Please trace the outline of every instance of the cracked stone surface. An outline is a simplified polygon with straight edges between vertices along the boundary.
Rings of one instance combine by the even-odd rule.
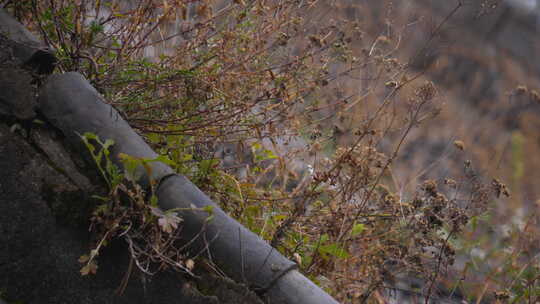
[[[20,301],[24,303],[208,303],[190,295],[186,295],[181,287],[185,280],[179,274],[167,274],[147,280],[142,280],[140,275],[134,273],[123,296],[118,296],[115,292],[127,269],[128,262],[127,251],[122,244],[116,244],[107,249],[100,260],[100,268],[97,275],[92,277],[82,277],[79,272],[81,266],[77,261],[80,256],[88,252],[89,236],[85,228],[79,229],[60,224],[42,194],[42,189],[46,184],[61,187],[63,191],[74,191],[79,189],[68,178],[49,166],[46,158],[39,153],[20,136],[10,130],[8,126],[0,124],[0,246],[0,288],[3,297],[10,301]]]
[[[0,95],[0,114],[9,115],[13,115],[19,119],[26,120],[33,118],[35,116],[36,98],[35,99],[36,90],[32,84],[32,76],[29,72],[13,64],[12,50],[5,47],[5,39],[0,35]]]

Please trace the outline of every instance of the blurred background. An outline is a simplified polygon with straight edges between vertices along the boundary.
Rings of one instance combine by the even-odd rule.
[[[488,233],[469,232],[466,236],[471,246],[463,246],[462,254],[478,263],[472,272],[463,277],[469,292],[479,295],[489,287],[505,281],[504,276],[496,273],[503,271],[507,254],[522,250],[525,254],[517,259],[539,265],[539,232],[538,212],[540,208],[540,80],[540,35],[540,1],[530,0],[484,1],[448,1],[426,0],[404,1],[345,1],[338,1],[344,15],[360,24],[368,41],[390,41],[398,58],[438,87],[441,100],[440,114],[412,131],[392,169],[393,181],[397,191],[411,194],[414,186],[426,178],[441,180],[447,177],[459,175],[466,161],[471,161],[476,173],[485,178],[497,178],[507,184],[511,194],[510,198],[491,202],[481,230]],[[455,148],[455,141],[464,144],[464,151]],[[455,268],[465,267],[464,262]]]

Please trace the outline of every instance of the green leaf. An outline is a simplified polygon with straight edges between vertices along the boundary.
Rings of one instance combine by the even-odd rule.
[[[214,206],[212,205],[208,205],[204,207],[203,206],[203,210],[210,214],[213,214]]]
[[[283,214],[279,214],[275,215],[271,218],[276,222],[278,222],[284,220],[286,217],[287,219],[287,216]]]
[[[104,26],[102,25],[98,22],[94,20],[90,23],[90,30],[92,33],[93,34],[101,33],[104,29]]]
[[[153,143],[159,143],[160,141],[160,135],[156,133],[148,133],[150,134],[146,134],[146,136],[148,140],[149,141]]]
[[[97,135],[93,133],[89,132],[86,132],[83,134],[84,138],[88,139],[92,139],[97,140]]]
[[[344,259],[350,257],[349,253],[344,249],[338,246],[338,245],[334,243],[335,244],[330,244],[319,247],[319,252],[321,253],[330,255],[339,258]]]
[[[152,195],[150,198],[150,202],[151,206],[156,207],[158,206],[158,199],[156,195]]]
[[[168,165],[173,166],[177,164],[166,156],[164,155],[160,155],[153,160],[151,160],[151,162],[158,161]]]
[[[266,159],[276,159],[278,158],[273,151],[269,150],[264,150],[265,155]]]
[[[95,195],[90,196],[95,199],[108,202],[110,199],[111,198],[97,195]]]
[[[187,162],[187,161],[191,161],[193,159],[193,155],[191,154],[184,154],[182,158],[182,161]]]
[[[355,224],[352,229],[351,234],[351,236],[355,236],[363,232],[365,228],[365,225],[363,224]]]
[[[328,234],[323,234],[320,239],[319,243],[323,243],[327,241],[329,238]]]
[[[136,168],[141,164],[140,160],[129,155],[120,152],[118,156],[124,167],[125,175],[126,178],[131,181],[134,182],[138,179],[138,176],[136,176]]]

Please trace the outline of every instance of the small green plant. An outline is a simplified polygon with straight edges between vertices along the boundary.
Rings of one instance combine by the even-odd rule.
[[[123,170],[117,167],[111,159],[110,149],[115,143],[111,140],[101,141],[95,134],[85,133],[81,137],[103,178],[107,183],[109,190],[107,197],[96,197],[101,203],[97,205],[92,214],[90,227],[95,239],[89,254],[80,257],[79,262],[83,264],[81,271],[82,275],[96,274],[98,267],[97,258],[104,247],[116,239],[122,239],[127,242],[132,261],[140,270],[148,274],[153,274],[160,270],[170,268],[191,274],[194,262],[176,241],[181,228],[182,219],[177,212],[184,210],[177,209],[162,211],[158,206],[158,201],[155,195],[153,186],[144,190],[138,182],[141,176],[139,171],[142,167],[148,175],[150,168],[149,163],[157,161],[171,164],[171,161],[162,156],[155,159],[142,159],[123,154],[118,156],[123,166]],[[205,208],[200,211],[206,211],[211,218],[212,208]]]

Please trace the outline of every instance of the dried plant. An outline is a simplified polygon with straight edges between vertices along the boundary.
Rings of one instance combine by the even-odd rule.
[[[221,205],[223,209],[299,264],[302,271],[342,301],[348,303],[381,302],[398,278],[407,275],[424,278],[426,287],[419,292],[428,301],[437,294],[437,285],[454,262],[459,236],[482,215],[492,197],[509,194],[501,181],[485,182],[475,171],[471,162],[465,162],[461,175],[420,182],[409,194],[397,185],[392,169],[409,135],[440,113],[444,94],[420,73],[410,70],[414,60],[402,62],[398,57],[405,28],[394,28],[390,19],[386,20],[388,31],[372,40],[366,38],[361,24],[340,18],[343,8],[339,1],[295,0],[212,1],[152,0],[135,1],[63,0],[32,1],[8,2],[8,7],[59,53],[58,71],[78,71],[84,74],[105,97],[146,139],[162,157],[168,159],[176,171],[187,176]],[[181,219],[159,211],[136,184],[124,181],[116,183],[107,202],[94,212],[92,223],[98,241],[95,250],[114,236],[124,236],[138,267],[148,273],[172,267],[189,273],[196,264],[175,241],[182,228]],[[459,153],[466,153],[464,141],[453,142]],[[87,266],[86,273],[96,272],[89,262],[95,255],[83,259]],[[452,15],[464,5],[459,1]],[[146,222],[144,215],[155,220]]]

